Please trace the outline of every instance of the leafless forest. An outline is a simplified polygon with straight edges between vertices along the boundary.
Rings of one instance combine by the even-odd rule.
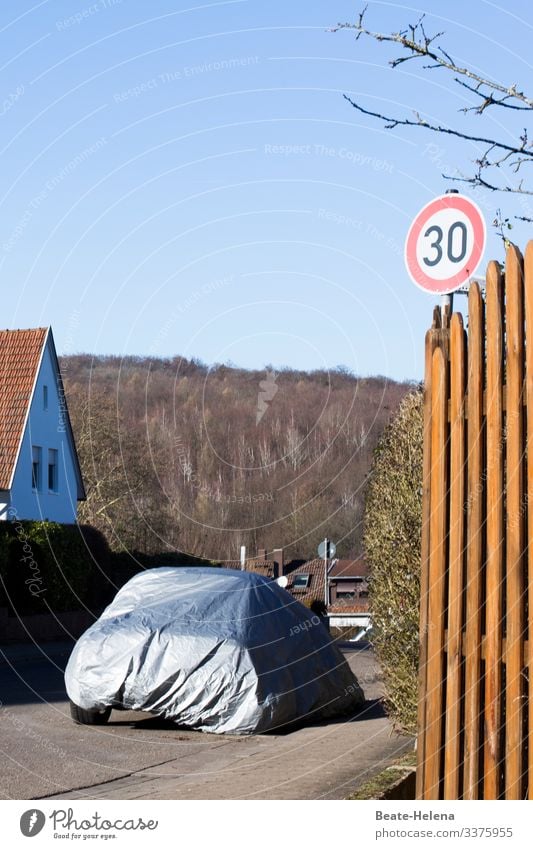
[[[212,559],[238,558],[241,544],[252,554],[259,548],[283,547],[288,557],[312,557],[320,540],[326,535],[337,542],[339,554],[346,556],[360,552],[365,482],[379,434],[412,384],[394,382],[383,377],[357,378],[341,367],[333,371],[249,371],[224,365],[209,367],[195,360],[77,355],[61,358],[65,388],[88,493],[79,518],[103,530],[113,548],[154,554],[175,549]]]

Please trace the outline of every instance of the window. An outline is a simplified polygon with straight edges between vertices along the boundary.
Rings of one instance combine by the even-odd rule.
[[[40,490],[41,486],[42,448],[38,446],[32,446],[32,488],[35,490]]]
[[[336,585],[336,597],[345,600],[354,600],[358,597],[363,586],[363,577],[351,577],[349,578],[339,579]]]
[[[58,463],[57,459],[58,453],[56,449],[49,449],[48,456],[48,489],[53,492],[58,492]]]
[[[337,587],[337,598],[348,599],[354,599],[356,596],[356,592],[352,589],[341,588]]]
[[[43,385],[43,410],[46,411],[48,410],[48,387],[47,385]]]
[[[293,590],[302,590],[306,589],[309,585],[310,579],[310,574],[299,574],[294,577],[293,584]]]

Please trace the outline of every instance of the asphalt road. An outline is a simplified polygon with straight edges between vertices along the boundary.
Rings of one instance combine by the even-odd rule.
[[[344,651],[367,696],[367,704],[354,720],[304,727],[285,734],[232,737],[188,731],[141,713],[113,711],[109,724],[102,727],[78,726],[71,721],[62,675],[68,655],[68,646],[47,659],[11,658],[11,664],[0,665],[0,749],[4,757],[0,782],[0,797],[4,799],[70,798],[101,799],[155,798],[160,799],[343,799],[359,784],[403,752],[412,748],[412,739],[394,734],[379,702],[382,690],[378,668],[370,648],[345,644]]]

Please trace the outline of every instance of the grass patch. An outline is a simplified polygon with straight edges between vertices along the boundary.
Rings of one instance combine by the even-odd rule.
[[[405,755],[361,785],[354,793],[347,797],[348,800],[374,800],[382,798],[386,798],[388,792],[402,779],[406,777],[413,772],[416,766],[416,752],[412,751]]]

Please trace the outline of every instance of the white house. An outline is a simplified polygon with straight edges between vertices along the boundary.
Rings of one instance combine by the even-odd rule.
[[[38,328],[25,330],[0,330],[0,520],[30,519],[72,523],[76,521],[77,502],[85,498],[84,486],[66,403],[62,380],[51,328]]]

